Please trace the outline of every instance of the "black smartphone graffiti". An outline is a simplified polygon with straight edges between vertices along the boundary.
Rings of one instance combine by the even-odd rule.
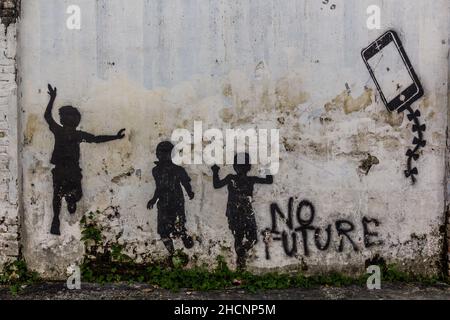
[[[416,101],[424,95],[424,90],[414,70],[399,38],[395,31],[389,30],[361,51],[363,59],[387,109],[391,112],[397,110],[398,112],[407,111],[408,120],[413,122],[412,131],[418,135],[414,137],[413,143],[414,147],[407,150],[406,154],[407,158],[407,168],[404,172],[406,178],[411,178],[413,185],[416,181],[416,175],[418,175],[418,169],[411,163],[418,160],[420,155],[419,149],[425,147],[426,143],[423,134],[426,130],[426,126],[420,123],[419,118],[421,114],[419,110],[414,111],[410,105]]]
[[[361,51],[363,59],[387,109],[391,112],[397,110],[399,113],[403,111],[414,102],[423,96],[424,92],[421,84],[414,70],[399,38],[395,31],[389,30]]]

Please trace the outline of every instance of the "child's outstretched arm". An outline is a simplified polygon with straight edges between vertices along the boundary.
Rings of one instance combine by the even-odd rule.
[[[264,178],[258,177],[253,177],[253,182],[257,184],[272,184],[273,182],[273,177],[272,175],[268,175]]]
[[[195,195],[192,189],[191,182],[190,184],[191,179],[184,168],[180,167],[178,167],[179,169],[177,172],[177,174],[179,178],[182,185],[186,191],[191,201],[193,199]]]
[[[57,95],[57,91],[56,86],[54,89],[49,83],[48,86],[48,94],[50,95],[50,99],[45,112],[44,117],[49,126],[52,131],[59,126],[53,118],[52,113],[53,106]]]
[[[182,184],[188,195],[191,200],[193,199],[195,195],[193,191],[192,192],[192,187],[190,182],[188,181],[182,181]]]
[[[153,206],[157,203],[159,197],[158,194],[157,190],[156,189],[153,197],[150,201],[149,201],[147,205],[147,209],[151,210],[152,208],[153,210]]]
[[[84,142],[93,143],[102,143],[120,139],[123,139],[125,136],[124,131],[127,129],[122,129],[115,135],[102,135],[96,136],[88,133],[84,133],[82,139]]]
[[[157,202],[159,198],[159,190],[157,185],[154,194],[152,198],[148,203],[147,205],[147,209],[151,210],[153,207]],[[155,180],[155,182],[157,178],[155,174],[155,171],[153,171],[152,174]]]
[[[229,183],[229,180],[230,176],[225,177],[223,180],[220,179],[219,174],[220,167],[219,167],[216,165],[215,165],[211,168],[213,172],[213,185],[216,190],[225,186]]]

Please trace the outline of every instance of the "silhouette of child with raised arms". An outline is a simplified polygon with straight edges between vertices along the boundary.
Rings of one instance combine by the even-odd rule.
[[[157,231],[170,255],[175,253],[172,237],[177,237],[181,236],[184,246],[189,249],[193,247],[193,239],[187,233],[186,227],[185,204],[184,195],[181,186],[183,186],[191,200],[195,197],[190,182],[191,180],[185,169],[180,166],[174,164],[171,157],[174,146],[171,142],[165,141],[157,145],[156,154],[158,160],[152,172],[156,185],[154,196],[148,203],[147,207],[150,211],[156,203],[158,211],[157,222],[158,222]]]
[[[95,143],[101,143],[124,138],[124,133],[125,129],[120,130],[117,135],[105,136],[96,136],[92,134],[78,130],[76,130],[81,120],[81,115],[77,109],[71,106],[64,106],[59,109],[60,120],[61,126],[53,119],[52,114],[53,105],[57,95],[57,89],[48,84],[48,91],[50,99],[45,112],[45,118],[51,131],[54,135],[55,141],[51,162],[55,166],[52,170],[54,194],[53,195],[53,209],[54,215],[50,232],[54,235],[60,235],[60,221],[59,217],[61,208],[62,199],[65,198],[68,210],[70,214],[75,214],[77,207],[77,203],[82,197],[82,171],[79,164],[80,154],[80,142]]]
[[[249,153],[235,155],[233,167],[237,175],[227,175],[224,179],[220,180],[219,173],[220,168],[216,165],[212,166],[213,176],[213,183],[215,190],[227,186],[228,188],[228,198],[226,215],[228,219],[229,227],[233,234],[235,241],[234,245],[237,256],[237,265],[238,269],[245,269],[247,254],[257,242],[257,226],[254,211],[252,205],[253,192],[255,184],[273,184],[273,175],[268,175],[264,178],[247,175],[251,168]]]

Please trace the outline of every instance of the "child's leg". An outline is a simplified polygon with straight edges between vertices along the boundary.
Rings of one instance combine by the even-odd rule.
[[[173,243],[173,240],[169,237],[162,237],[162,240],[167,250],[169,251],[170,255],[172,255],[176,252],[175,251]]]
[[[241,270],[245,269],[246,252],[245,248],[243,244],[244,236],[243,232],[233,232],[235,240],[234,244],[235,248],[235,253],[236,251],[237,257],[236,263],[238,269]]]
[[[171,256],[175,253],[173,242],[171,238],[171,234],[175,231],[175,225],[173,219],[167,215],[166,208],[161,206],[158,202],[158,219],[157,231],[160,236],[163,243]]]
[[[74,214],[76,212],[77,208],[77,203],[82,197],[81,178],[77,178],[72,181],[70,181],[70,190],[69,194],[65,197],[67,203],[67,207],[70,214]]]
[[[55,167],[53,170],[52,168],[53,186],[53,214],[54,212],[51,228],[50,233],[54,235],[60,235],[60,222],[59,218],[61,207],[61,203],[63,196],[64,198],[63,186],[61,182],[59,173]]]
[[[66,198],[67,208],[70,214],[74,214],[76,212],[77,206],[77,201],[71,196],[67,196]]]
[[[187,234],[187,230],[184,223],[186,223],[183,221],[181,226],[180,235],[181,235],[184,246],[188,249],[190,249],[194,246],[194,242],[191,236]]]
[[[257,241],[257,234],[256,221],[249,221],[251,222],[247,224],[245,232],[245,236],[246,240],[244,244],[245,251],[247,252],[253,248]]]
[[[74,214],[76,212],[77,206],[76,202],[69,202],[68,205],[68,210],[70,214]]]
[[[182,240],[184,245],[187,249],[191,249],[194,245],[194,241],[193,241],[192,237],[186,234],[185,233],[182,237]]]
[[[61,207],[61,202],[62,198],[58,191],[60,190],[55,190],[53,200],[53,212],[54,214],[50,233],[54,235],[60,235],[60,222],[59,218]]]

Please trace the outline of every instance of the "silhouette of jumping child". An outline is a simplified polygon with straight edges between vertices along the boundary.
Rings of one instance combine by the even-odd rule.
[[[148,203],[147,207],[150,211],[156,203],[158,211],[157,222],[157,231],[171,256],[175,253],[172,237],[177,237],[181,236],[184,246],[189,249],[194,245],[192,237],[188,235],[185,225],[186,220],[184,195],[181,186],[183,186],[191,200],[195,197],[190,182],[191,180],[185,169],[180,166],[173,164],[171,155],[174,145],[170,142],[166,141],[158,144],[156,151],[157,161],[155,162],[156,166],[153,168],[152,172],[156,185],[154,196]]]
[[[228,198],[226,215],[228,219],[229,228],[232,232],[235,240],[234,244],[237,257],[237,265],[238,269],[245,269],[247,254],[257,242],[257,226],[254,211],[252,205],[253,192],[255,184],[273,184],[273,175],[268,175],[264,178],[247,175],[251,168],[249,153],[235,155],[233,167],[237,175],[227,175],[222,181],[219,177],[219,172],[220,168],[216,165],[212,166],[213,176],[213,185],[216,190],[227,185],[228,189]]]
[[[81,120],[81,116],[78,110],[71,106],[64,106],[59,109],[60,120],[61,126],[53,119],[52,114],[53,105],[57,95],[57,89],[48,84],[48,93],[51,97],[45,112],[45,118],[55,138],[54,148],[51,161],[54,166],[52,170],[54,194],[53,195],[53,210],[54,214],[50,233],[54,235],[60,235],[60,215],[62,199],[66,200],[68,210],[70,214],[75,214],[77,207],[77,203],[82,197],[82,171],[79,164],[80,154],[80,142],[95,143],[101,143],[124,138],[124,133],[125,129],[120,130],[117,135],[105,136],[96,136],[92,134],[78,130],[76,130]]]

